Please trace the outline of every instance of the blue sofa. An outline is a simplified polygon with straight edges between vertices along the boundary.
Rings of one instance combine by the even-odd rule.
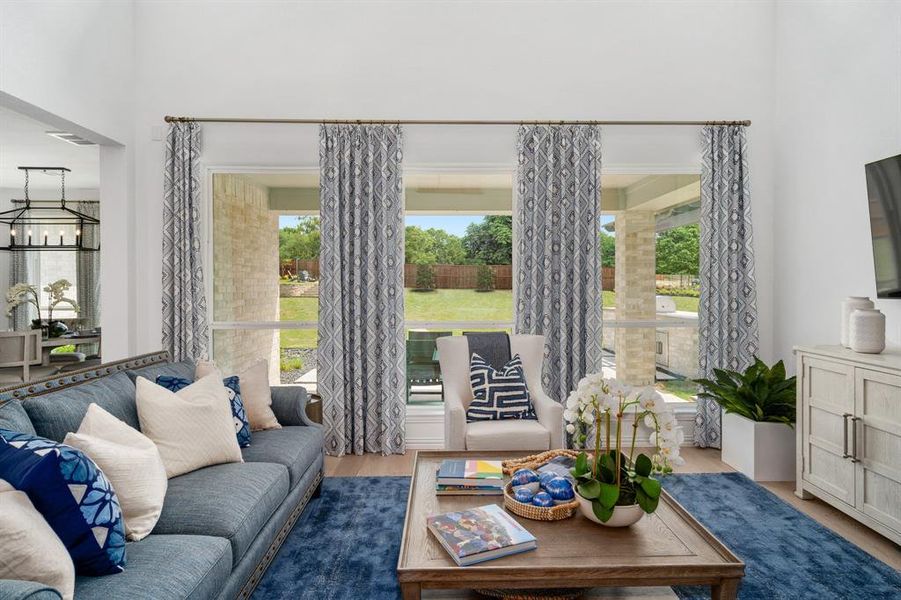
[[[134,600],[223,599],[248,598],[311,497],[318,495],[322,482],[324,458],[321,427],[306,417],[307,391],[297,386],[273,386],[272,407],[283,428],[252,433],[252,446],[242,449],[244,462],[212,466],[170,479],[162,514],[152,534],[143,540],[127,544],[127,564],[124,573],[100,577],[76,577],[76,600],[127,599]],[[135,402],[135,378],[140,375],[152,380],[162,374],[193,378],[194,364],[169,362],[167,353],[161,351],[0,391],[0,427],[62,441],[68,431],[76,431],[91,401],[134,427],[139,428]],[[0,600],[45,600],[61,598],[55,589],[29,582],[0,580]]]

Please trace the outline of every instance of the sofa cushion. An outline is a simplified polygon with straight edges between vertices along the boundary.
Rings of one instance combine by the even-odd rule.
[[[538,421],[523,419],[509,419],[510,420],[472,422],[466,425],[466,434],[465,438],[467,450],[548,450],[550,443],[550,434]]]
[[[287,467],[290,475],[290,484],[292,488],[297,484],[304,473],[322,452],[323,442],[322,429],[318,427],[304,426],[287,426],[280,429],[274,429],[255,432],[252,445],[241,450],[244,460],[249,463],[277,463]]]
[[[32,435],[36,435],[36,432],[30,419],[21,402],[15,400],[11,400],[0,406],[0,429],[15,431]]]
[[[136,429],[140,429],[135,402],[135,387],[126,374],[121,372],[112,375],[43,395],[26,398],[22,404],[31,420],[37,435],[59,442],[63,440],[68,432],[77,431],[91,403],[95,403],[106,411]]]
[[[39,583],[29,581],[15,580],[0,580],[0,600],[61,600],[61,596],[57,590]]]
[[[230,463],[205,468],[170,479],[162,513],[153,534],[178,534],[211,535],[228,539],[232,547],[232,559],[235,564],[240,560],[262,528],[286,497],[289,489],[289,476],[286,466],[270,463]]]
[[[81,599],[112,599],[127,598],[131,600],[187,599],[203,599],[216,598],[229,576],[232,566],[231,547],[227,540],[215,537],[198,535],[161,535],[153,534],[138,542],[128,543],[127,548],[129,563],[124,572],[113,576],[76,578],[75,597]]]
[[[169,363],[161,363],[145,367],[135,370],[126,371],[127,376],[133,383],[139,375],[153,382],[160,376],[167,376],[183,378],[193,380],[194,378],[195,367],[193,361],[187,360],[181,362]]]

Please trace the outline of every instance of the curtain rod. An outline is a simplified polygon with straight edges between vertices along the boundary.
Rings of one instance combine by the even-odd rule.
[[[249,118],[168,116],[163,117],[166,123],[179,122],[240,123],[265,124],[383,124],[412,125],[599,125],[635,125],[656,126],[681,125],[692,126],[715,125],[728,125],[751,126],[751,120],[668,121],[616,120],[451,120],[429,119],[283,119]]]

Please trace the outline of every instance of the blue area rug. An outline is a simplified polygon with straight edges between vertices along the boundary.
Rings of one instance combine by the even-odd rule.
[[[820,599],[824,600],[901,599],[901,575],[784,502],[740,474],[690,474],[667,476],[664,483],[668,491],[747,564],[739,595],[740,600]],[[369,478],[326,478],[321,497],[310,503],[257,588],[253,600],[288,599],[345,600],[393,600],[400,597],[396,569],[409,482],[408,477],[373,477]],[[710,587],[675,589],[682,600],[710,599]]]
[[[741,559],[747,566],[738,595],[741,600],[822,599],[901,599],[901,574],[778,498],[740,473],[718,474],[681,474],[664,478],[664,486],[670,494]],[[673,589],[682,600],[710,599],[709,587],[688,588],[680,587]]]

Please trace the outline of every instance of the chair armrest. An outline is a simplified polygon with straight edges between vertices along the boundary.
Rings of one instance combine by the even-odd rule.
[[[61,600],[62,596],[58,591],[51,587],[35,582],[18,580],[0,579],[0,600]]]
[[[303,426],[322,427],[318,424],[310,420],[306,413],[306,406],[309,400],[308,393],[304,387],[296,385],[277,385],[270,386],[272,402],[272,409],[279,423],[284,426]]]
[[[462,399],[452,391],[445,387],[444,398],[445,416],[444,420],[445,432],[445,449],[450,450],[465,450],[466,416],[463,404]]]
[[[531,391],[532,400],[539,422],[543,426],[550,432],[550,449],[559,449],[564,448],[563,421],[563,406],[549,398],[542,389]]]

